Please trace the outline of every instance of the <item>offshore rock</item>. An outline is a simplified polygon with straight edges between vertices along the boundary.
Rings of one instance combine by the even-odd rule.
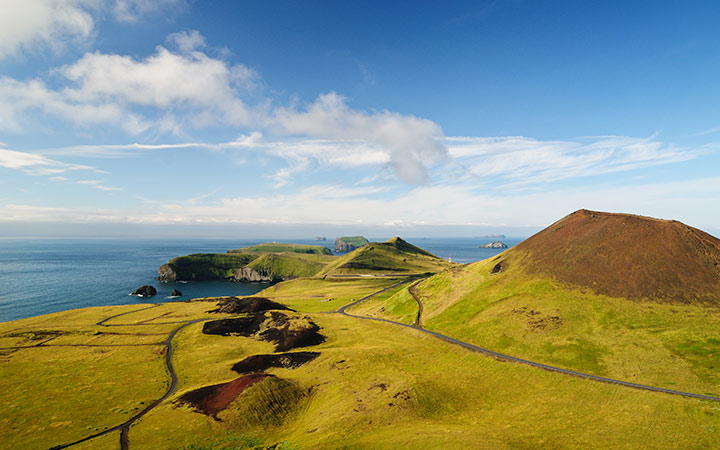
[[[495,241],[495,242],[484,244],[479,245],[479,248],[488,248],[501,249],[505,249],[509,247],[501,241]]]
[[[152,286],[148,285],[144,285],[135,290],[132,294],[132,295],[136,295],[142,297],[149,297],[153,296],[157,294],[157,290]]]

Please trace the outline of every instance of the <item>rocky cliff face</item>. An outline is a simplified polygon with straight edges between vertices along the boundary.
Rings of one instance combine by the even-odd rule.
[[[349,252],[354,250],[368,243],[367,239],[361,236],[355,236],[351,237],[339,237],[335,239],[334,246],[335,252]]]
[[[161,281],[177,281],[177,274],[170,265],[164,263],[158,270],[158,275],[157,279]]]
[[[241,282],[269,282],[274,281],[274,277],[270,276],[264,275],[249,267],[244,267],[237,270],[232,277],[232,281]]]

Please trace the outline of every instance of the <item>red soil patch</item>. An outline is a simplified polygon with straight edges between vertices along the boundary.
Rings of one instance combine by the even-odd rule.
[[[253,373],[255,374],[246,375],[227,383],[203,387],[183,394],[178,401],[182,403],[187,403],[192,404],[197,411],[217,419],[217,414],[223,410],[245,390],[253,384],[272,375],[261,373]]]
[[[644,298],[685,302],[720,303],[720,240],[704,232],[677,221],[663,220],[627,214],[617,214],[580,210],[560,220],[505,253],[502,268],[507,260],[515,260],[527,272],[548,274],[560,281],[590,288],[599,293],[615,297]],[[512,256],[526,251],[530,257],[519,261]]]

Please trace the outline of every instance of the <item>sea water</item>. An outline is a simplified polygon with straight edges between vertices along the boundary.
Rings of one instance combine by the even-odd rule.
[[[274,240],[266,239],[186,238],[82,239],[56,238],[0,238],[0,322],[77,308],[176,300],[168,297],[173,289],[179,289],[183,295],[179,300],[201,297],[232,295],[252,295],[269,286],[269,283],[238,283],[219,281],[159,283],[156,279],[158,267],[174,257],[194,253],[223,253],[229,250]],[[478,248],[479,244],[491,242],[498,239],[476,238],[415,238],[408,241],[442,258],[461,263],[469,263],[494,256],[503,250]],[[158,294],[149,300],[128,295],[145,283],[157,287]],[[284,239],[277,242],[333,246],[333,240],[322,241],[295,239]],[[521,238],[500,239],[509,246],[517,244]],[[371,238],[372,241],[383,241],[387,238]]]

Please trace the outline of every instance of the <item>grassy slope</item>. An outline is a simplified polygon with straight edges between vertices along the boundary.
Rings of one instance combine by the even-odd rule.
[[[311,279],[297,279],[274,285],[262,291],[256,295],[269,298],[299,311],[314,312],[322,312],[333,311],[350,302],[397,283],[398,279],[343,279],[333,280]]]
[[[717,330],[720,325],[720,309],[706,306],[634,301],[608,297],[560,284],[547,277],[527,274],[520,269],[527,255],[517,251],[439,274],[419,283],[418,288],[424,307],[423,326],[478,345],[515,356],[587,372],[640,383],[701,393],[720,394],[720,371],[720,341],[717,337]],[[505,260],[504,268],[500,273],[490,274],[498,260]]]
[[[253,269],[262,274],[266,274],[284,278],[291,277],[311,277],[323,269],[327,263],[332,261],[335,257],[324,255],[312,254],[283,253],[285,254],[265,254],[252,261],[248,266]]]
[[[347,311],[353,314],[387,319],[408,324],[416,324],[418,313],[418,304],[408,290],[408,284],[404,284],[394,289],[373,297],[350,308]]]
[[[587,381],[483,357],[412,330],[336,315],[312,314],[328,341],[311,349],[322,352],[319,358],[297,369],[269,369],[295,388],[277,391],[277,401],[292,400],[290,414],[278,423],[259,423],[252,418],[267,410],[269,384],[254,385],[216,420],[167,401],[132,427],[130,434],[131,447],[156,449],[201,448],[208,442],[238,442],[241,437],[261,440],[267,444],[286,441],[305,449],[488,448],[695,448],[716,446],[720,412],[715,404]],[[41,372],[34,378],[13,377],[2,394],[24,393],[19,406],[1,417],[0,431],[8,448],[42,448],[76,438],[95,427],[119,423],[123,416],[112,407],[120,399],[131,406],[139,401],[158,367],[157,359],[147,359],[141,347],[133,348],[137,358],[127,357],[120,348],[107,347],[103,354],[128,360],[128,366],[120,371],[110,367],[76,366],[77,378],[53,377],[53,383],[40,384],[34,395],[27,395],[28,387],[41,381]],[[190,389],[234,379],[229,367],[249,354],[271,351],[271,344],[240,337],[209,336],[201,333],[202,324],[195,324],[178,333],[174,358],[180,381],[174,399]],[[107,315],[139,308],[138,306],[95,308],[4,324],[1,330],[68,327],[76,331],[95,331],[94,323]],[[112,320],[116,323],[177,321],[206,316],[209,302],[167,304]],[[0,366],[0,379],[5,380],[34,350],[18,351]],[[349,295],[349,286],[356,281],[336,282],[314,280],[314,291],[338,289]],[[79,448],[117,448],[118,433]],[[142,329],[144,333],[167,332],[173,325],[121,327],[125,330]],[[58,349],[45,361],[45,372],[70,354]],[[72,393],[60,401],[48,401],[49,388]],[[91,396],[88,408],[68,407],[81,395]],[[122,386],[108,389],[101,383],[108,373]],[[77,393],[73,387],[80,377],[87,379],[88,388]],[[296,309],[304,303],[304,292],[297,291]],[[298,393],[311,391],[310,396],[298,397]],[[31,430],[17,424],[35,424]],[[294,303],[286,290],[288,304]]]
[[[327,265],[317,276],[326,276],[356,274],[380,274],[437,272],[452,265],[448,262],[410,244],[398,238],[393,238],[383,243],[370,243],[338,258],[333,262]]]
[[[284,252],[315,254],[332,255],[332,251],[325,246],[282,243],[266,243],[228,251],[228,253],[260,252],[267,253],[286,253]]]

